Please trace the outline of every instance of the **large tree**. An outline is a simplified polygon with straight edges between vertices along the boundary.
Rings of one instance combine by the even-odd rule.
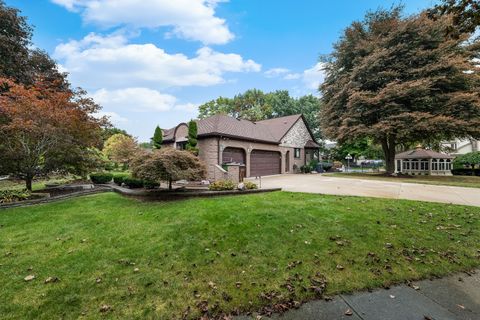
[[[19,83],[31,85],[41,77],[45,85],[57,87],[57,89],[68,90],[69,85],[66,79],[66,75],[58,71],[56,63],[50,58],[46,52],[38,49],[31,49],[32,44],[31,40],[33,28],[28,23],[26,17],[20,15],[20,10],[6,6],[4,1],[0,0],[0,77],[12,79]]]
[[[136,141],[131,136],[125,135],[121,133],[117,133],[108,138],[104,145],[103,152],[108,158],[116,163],[122,164],[123,168],[126,169],[130,161],[138,151],[139,147]]]
[[[33,179],[38,175],[61,170],[72,173],[84,175],[93,163],[92,158],[95,153],[93,148],[101,145],[101,126],[105,123],[105,119],[98,119],[94,116],[99,110],[99,106],[86,96],[85,91],[58,91],[53,89],[47,84],[40,82],[32,86],[26,87],[9,80],[0,78],[0,86],[4,91],[0,96],[0,161],[0,173],[13,175],[25,180],[27,189],[31,190]]]
[[[346,29],[342,37],[334,46],[334,51],[326,64],[326,79],[321,88],[323,104],[321,111],[321,118],[324,132],[328,138],[337,140],[341,143],[354,141],[358,139],[368,138],[382,145],[388,173],[393,173],[396,149],[399,144],[406,144],[416,141],[437,141],[441,139],[480,137],[480,81],[479,70],[472,58],[478,54],[479,42],[467,42],[471,34],[463,33],[456,37],[449,36],[445,31],[452,23],[451,17],[441,17],[435,21],[428,18],[426,13],[402,18],[400,7],[388,11],[381,10],[368,14],[363,21],[355,22]]]
[[[130,166],[133,176],[148,181],[156,182],[167,181],[170,190],[172,187],[172,181],[181,180],[197,181],[205,178],[206,174],[206,168],[205,164],[189,151],[178,150],[173,148],[164,148],[150,152],[143,150],[139,151],[136,156],[131,162]]]
[[[320,108],[320,100],[316,97],[312,95],[308,95],[297,98],[291,97],[288,91],[283,90],[267,93],[257,89],[252,89],[231,98],[220,97],[204,104],[199,107],[199,117],[203,118],[218,114],[225,114],[233,117],[252,121],[256,121],[302,113],[305,117],[317,140],[321,138],[318,116]]]

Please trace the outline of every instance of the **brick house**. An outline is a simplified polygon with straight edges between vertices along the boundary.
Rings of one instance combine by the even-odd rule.
[[[225,178],[227,174],[231,178],[238,181],[242,181],[244,177],[253,177],[296,172],[311,160],[319,157],[319,146],[316,142],[303,116],[299,114],[255,122],[238,119],[224,115],[216,115],[208,118],[197,120],[199,157],[206,163],[208,172],[208,179],[212,181]],[[188,127],[186,123],[181,123],[174,128],[163,130],[164,137],[163,145],[180,149],[184,149],[187,143]]]

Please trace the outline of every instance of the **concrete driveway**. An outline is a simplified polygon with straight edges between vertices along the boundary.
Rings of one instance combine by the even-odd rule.
[[[417,184],[412,183],[392,182],[332,177],[319,174],[286,174],[277,176],[261,177],[261,188],[281,188],[285,191],[340,195],[363,196],[384,198],[403,199],[447,203],[475,206],[480,206],[480,188],[471,188]],[[252,179],[248,179],[259,184],[259,179]]]

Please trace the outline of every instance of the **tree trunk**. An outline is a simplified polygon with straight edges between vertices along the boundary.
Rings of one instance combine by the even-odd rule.
[[[392,175],[395,171],[395,161],[396,147],[395,136],[386,136],[382,141],[382,149],[384,154],[386,167],[386,173],[390,175]]]
[[[171,190],[172,190],[172,179],[169,179],[168,182],[168,189]]]
[[[27,175],[27,177],[25,179],[26,184],[26,188],[28,191],[32,191],[32,182],[33,178],[31,176]]]

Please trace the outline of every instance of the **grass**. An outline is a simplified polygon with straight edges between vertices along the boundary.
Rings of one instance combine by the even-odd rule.
[[[398,182],[409,183],[416,183],[434,185],[439,185],[454,186],[465,187],[480,188],[480,177],[476,176],[420,176],[398,177],[390,177],[383,174],[375,173],[327,173],[324,175],[346,178],[368,179],[375,180]]]
[[[476,267],[480,264],[480,208],[399,200],[329,196],[296,193],[276,192],[244,196],[186,200],[179,202],[142,202],[111,193],[95,195],[49,204],[0,211],[0,313],[3,319],[67,319],[86,318],[171,319],[200,317],[202,309],[208,309],[211,314],[256,310],[268,304],[291,298],[297,301],[313,299],[317,296],[310,288],[322,275],[327,279],[326,295],[388,285],[406,280],[443,275]],[[58,277],[61,281],[45,284],[47,277]],[[28,282],[23,279],[29,274],[37,278]],[[274,296],[272,301],[261,297]]]

